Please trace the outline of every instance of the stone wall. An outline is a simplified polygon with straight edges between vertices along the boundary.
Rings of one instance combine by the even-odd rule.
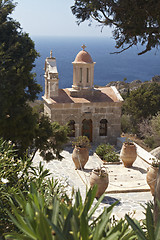
[[[45,102],[44,110],[45,114],[49,114],[48,115],[51,119],[51,121],[56,121],[60,123],[61,124],[65,124],[69,122],[70,120],[74,120],[75,122],[75,136],[83,135],[82,134],[82,121],[85,119],[89,120],[90,118],[92,121],[92,141],[95,143],[108,142],[114,144],[116,144],[117,137],[119,137],[121,133],[121,107],[122,103],[121,102],[117,103],[113,102],[114,103],[95,102],[93,103],[59,103],[48,105]],[[105,118],[108,122],[107,127],[107,136],[99,136],[99,131],[100,121]]]

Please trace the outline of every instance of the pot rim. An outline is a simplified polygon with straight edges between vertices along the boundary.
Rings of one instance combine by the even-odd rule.
[[[93,173],[100,177],[104,177],[108,176],[108,174],[106,170],[105,172],[104,170],[103,175],[99,174],[98,170],[97,172],[96,169],[93,169],[92,172]]]
[[[155,167],[151,165],[150,165],[149,169],[150,167],[153,168],[154,170],[158,170],[159,168],[160,167]]]
[[[74,148],[79,149],[87,149],[87,150],[89,149],[85,147],[81,148],[83,147],[77,147],[76,144]]]

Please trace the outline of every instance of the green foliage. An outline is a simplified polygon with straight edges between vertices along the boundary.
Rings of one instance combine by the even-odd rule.
[[[18,181],[18,175],[23,168],[23,162],[22,162],[17,159],[15,159],[16,154],[14,150],[12,145],[0,139],[0,234],[1,236],[3,231],[4,233],[7,225],[8,229],[12,228],[12,224],[10,223],[9,222],[7,214],[6,216],[5,208],[9,207],[8,201],[7,197],[12,193],[16,191],[20,186],[22,181]]]
[[[20,25],[8,16],[13,11],[15,6],[11,0],[6,0],[4,1],[0,1],[0,103],[0,137],[8,141],[9,140],[14,144],[19,156],[23,157],[25,154],[27,149],[30,148],[33,153],[33,157],[38,149],[40,149],[40,154],[47,160],[55,158],[61,159],[62,158],[60,154],[63,145],[67,140],[67,126],[61,126],[57,123],[51,124],[48,118],[41,115],[40,104],[31,103],[35,100],[42,89],[35,80],[35,76],[32,72],[35,60],[38,56],[34,46],[34,42],[29,38],[28,34],[22,32]]]
[[[19,192],[19,194],[15,194],[15,202],[11,201],[12,213],[7,211],[13,223],[18,227],[20,231],[19,233],[15,232],[9,233],[6,234],[6,239],[29,239],[27,240],[38,239],[40,240],[45,239],[58,240],[62,239],[73,240],[79,240],[77,239],[87,240],[91,239],[92,240],[111,239],[115,240],[122,239],[131,239],[134,235],[133,231],[128,228],[128,224],[125,223],[123,219],[116,223],[116,221],[112,222],[110,217],[112,209],[116,203],[109,207],[105,209],[101,215],[97,217],[93,217],[96,210],[102,200],[104,196],[102,196],[94,206],[92,205],[96,194],[97,187],[95,186],[86,193],[86,197],[83,204],[81,195],[79,191],[76,192],[75,195],[74,203],[63,200],[63,201],[56,197],[56,194],[52,199],[52,203],[48,205],[45,200],[43,194],[37,191],[35,185],[31,184],[27,199]],[[122,238],[127,237],[129,238]]]
[[[155,224],[153,219],[152,206],[151,208],[150,204],[147,204],[145,215],[146,217],[144,222],[142,222],[142,226],[138,221],[134,220],[132,220],[127,214],[125,217],[128,222],[133,229],[138,238],[138,239],[143,240],[159,240],[160,232],[160,220],[159,218],[155,226]]]
[[[117,155],[113,146],[109,144],[101,144],[97,147],[96,152],[96,154],[103,160],[109,162],[119,162],[120,160],[119,161],[119,156]]]
[[[103,26],[114,27],[113,33],[113,37],[116,42],[116,48],[121,48],[121,52],[135,45],[140,44],[146,48],[138,54],[138,55],[145,53],[153,48],[158,48],[160,44],[160,16],[159,12],[160,6],[160,2],[152,0],[148,1],[130,0],[131,1],[123,0],[116,1],[96,0],[75,0],[74,4],[71,8],[73,13],[78,20],[78,24],[85,21],[85,20],[89,20],[91,25],[93,19]]]
[[[159,111],[156,115],[151,118],[145,119],[139,124],[139,128],[140,136],[144,139],[144,143],[148,146],[152,148],[155,148],[159,146],[160,144],[160,113]]]
[[[149,160],[152,160],[152,164],[150,164],[154,167],[158,168],[160,164],[160,160],[153,158]]]
[[[33,113],[42,114],[44,111],[44,104],[43,100],[36,100],[33,102],[29,102],[30,107],[32,107],[32,111]]]
[[[155,142],[153,136],[146,136],[143,141],[147,147],[151,147],[149,148],[154,149],[156,147]]]
[[[112,151],[114,152],[109,152],[104,155],[104,160],[107,162],[119,162],[120,161],[119,156],[115,153],[117,152]]]
[[[134,131],[137,132],[138,132],[138,125],[142,120],[147,118],[150,116],[154,116],[160,109],[160,104],[159,106],[160,98],[160,85],[156,83],[151,83],[153,84],[144,84],[136,90],[133,90],[130,94],[125,100],[122,111],[123,111],[123,114],[130,115],[131,117],[132,124],[134,127]]]
[[[37,83],[35,79],[35,74],[32,73],[32,68],[33,70],[35,59],[39,56],[34,47],[34,43],[26,33],[23,33],[19,23],[15,21],[9,16],[13,11],[15,6],[12,0],[6,0],[4,1],[0,1],[0,103],[0,136],[7,140],[14,142],[18,149],[20,149],[21,156],[23,153],[32,142],[35,134],[35,130],[37,119],[37,115],[32,112],[32,108],[28,105],[28,101],[34,101],[42,89]]]
[[[155,115],[157,116],[153,116],[150,123],[151,124],[152,134],[154,141],[156,144],[156,146],[159,146],[160,144],[160,112],[159,112]]]
[[[122,114],[121,119],[121,129],[123,133],[133,133],[134,131],[134,127],[132,125],[132,120],[130,115],[126,114]]]
[[[29,191],[29,187],[30,183],[34,183],[38,192],[43,194],[44,197],[47,204],[50,204],[54,195],[65,198],[65,193],[62,187],[57,180],[55,181],[52,179],[46,179],[49,175],[49,171],[44,169],[41,163],[38,167],[31,167],[31,159],[27,158],[21,159],[18,158],[15,150],[14,149],[12,144],[7,142],[0,139],[0,236],[7,231],[17,230],[11,221],[6,213],[6,209],[11,210],[9,202],[11,198],[14,202],[14,194],[18,193],[20,189],[22,195],[26,200],[27,196],[27,192]]]
[[[34,151],[33,158],[38,148],[40,152],[40,154],[44,159],[48,161],[56,158],[60,160],[62,159],[62,156],[60,154],[63,149],[63,145],[68,142],[68,134],[69,130],[67,126],[68,125],[62,126],[56,122],[51,123],[46,115],[42,115],[37,126],[36,132],[36,136],[33,147],[34,149]]]
[[[87,136],[80,136],[76,138],[72,143],[72,145],[77,147],[84,148],[90,148],[90,141]]]

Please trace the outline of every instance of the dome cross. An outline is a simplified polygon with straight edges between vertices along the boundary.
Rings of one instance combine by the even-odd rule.
[[[86,47],[86,46],[84,44],[81,46],[84,51]]]
[[[52,49],[50,52],[50,58],[53,58],[52,53],[53,55]]]

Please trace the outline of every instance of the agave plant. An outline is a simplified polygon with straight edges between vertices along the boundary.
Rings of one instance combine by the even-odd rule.
[[[149,203],[147,203],[147,207],[144,209],[146,210],[145,215],[146,216],[145,220],[144,220],[141,225],[138,221],[131,219],[127,214],[125,217],[129,224],[132,228],[136,234],[138,238],[138,240],[159,240],[160,238],[160,220],[159,218],[155,226],[153,215],[153,211],[152,210],[153,206]]]
[[[45,240],[43,239],[52,240],[103,240],[101,239],[116,240],[121,239],[125,240],[132,239],[133,235],[135,239],[134,232],[128,228],[129,225],[123,220],[111,222],[111,213],[113,208],[116,203],[109,207],[110,208],[105,208],[101,215],[97,217],[94,215],[97,208],[102,200],[104,196],[101,196],[94,206],[93,202],[96,194],[97,187],[95,186],[86,193],[86,197],[84,203],[83,203],[81,195],[79,190],[75,193],[75,197],[73,202],[68,198],[59,198],[55,195],[52,199],[52,204],[47,205],[44,195],[40,192],[36,190],[36,186],[32,183],[29,191],[27,201],[21,192],[15,195],[15,202],[11,202],[12,212],[7,211],[12,221],[18,228],[21,232],[9,233],[5,235],[5,239],[28,240]]]

